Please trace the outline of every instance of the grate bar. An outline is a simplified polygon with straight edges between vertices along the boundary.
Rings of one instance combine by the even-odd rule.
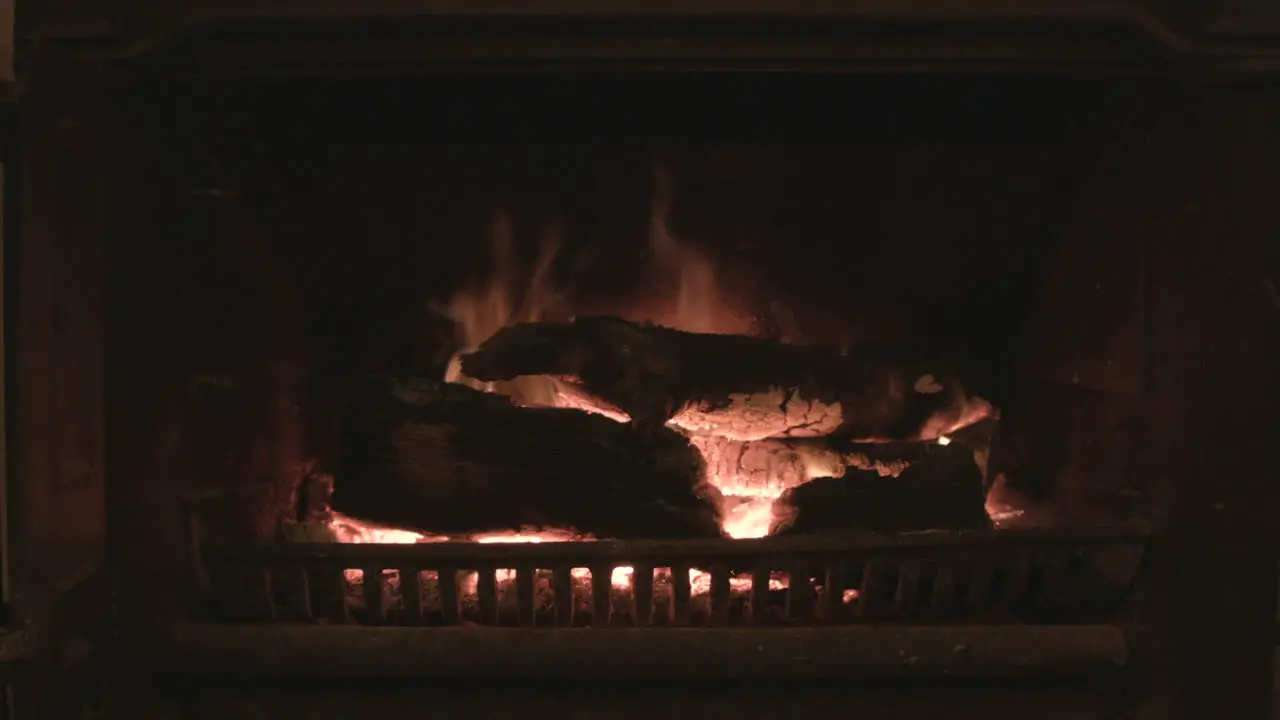
[[[415,567],[400,567],[399,572],[400,591],[403,604],[403,625],[414,626],[422,624],[421,574],[419,569]]]
[[[525,565],[517,568],[515,581],[516,587],[518,625],[522,627],[533,627],[535,623],[535,597],[534,593],[536,578],[535,569],[531,566]]]
[[[366,624],[381,625],[385,620],[385,611],[383,599],[384,587],[384,578],[382,568],[374,566],[364,568],[362,572],[363,576],[363,595],[365,604]]]
[[[750,608],[751,612],[750,619],[753,624],[764,624],[768,619],[770,584],[772,573],[770,567],[762,564],[756,566],[752,573],[750,596]]]
[[[633,615],[636,625],[640,627],[646,627],[653,624],[654,605],[653,589],[654,585],[654,568],[642,565],[636,565],[633,570],[632,590],[633,600]]]
[[[345,598],[345,589],[344,572],[342,567],[324,567],[312,568],[313,578],[312,587],[317,588],[320,596],[320,601],[314,605],[320,607],[320,616],[332,623],[345,624],[350,620],[349,610]]]
[[[957,568],[955,564],[947,563],[937,567],[933,575],[934,580],[932,597],[929,610],[930,614],[935,616],[946,615],[955,604],[955,591],[957,580]]]
[[[458,568],[451,565],[442,565],[438,572],[438,585],[440,598],[442,622],[446,625],[457,625],[460,621],[460,600],[457,582]]]
[[[824,622],[835,623],[840,619],[845,583],[845,567],[838,565],[828,568],[823,582],[822,605],[821,615]]]
[[[691,617],[691,599],[690,566],[682,564],[674,564],[670,566],[672,594],[672,624],[680,626],[688,625]]]
[[[789,571],[788,585],[786,599],[786,611],[788,620],[794,623],[804,623],[811,619],[813,613],[814,593],[812,584],[810,580],[808,565],[793,565]]]
[[[568,567],[558,567],[553,570],[553,599],[557,623],[560,627],[572,627],[574,620],[574,614],[575,606],[572,593],[572,569]]]
[[[477,600],[479,608],[481,624],[496,624],[498,619],[497,585],[496,574],[496,568],[490,566],[477,568],[476,572],[477,576]]]
[[[612,579],[613,567],[609,565],[597,565],[590,568],[591,576],[592,604],[592,616],[593,624],[599,626],[607,626],[612,618]]]

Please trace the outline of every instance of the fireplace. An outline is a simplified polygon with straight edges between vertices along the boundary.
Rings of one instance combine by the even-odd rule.
[[[472,688],[569,677],[577,689],[555,712],[604,713],[600,693],[660,685],[677,715],[707,705],[698,683],[788,683],[798,709],[843,702],[888,716],[921,712],[911,697],[924,691],[992,717],[1059,711],[1066,717],[1270,713],[1270,648],[1244,622],[1273,623],[1276,555],[1265,524],[1271,496],[1253,480],[1275,467],[1261,444],[1268,402],[1274,218],[1261,192],[1277,173],[1263,118],[1273,117],[1265,42],[1209,43],[1165,18],[1114,8],[1072,18],[1024,17],[1006,27],[967,18],[723,14],[688,19],[441,14],[341,18],[225,7],[216,21],[172,18],[123,63],[95,49],[57,52],[33,43],[18,270],[20,477],[50,476],[50,491],[23,490],[31,548],[15,559],[15,611],[32,618],[62,564],[101,562],[118,595],[120,637],[112,696],[121,711],[329,716],[378,707],[401,713],[474,703]],[[66,176],[48,171],[71,147],[90,159]],[[513,706],[552,702],[539,690],[509,698]],[[74,117],[46,133],[36,118]],[[125,78],[85,75],[104,64]]]

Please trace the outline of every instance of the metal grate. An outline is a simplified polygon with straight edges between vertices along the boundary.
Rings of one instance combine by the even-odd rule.
[[[528,544],[427,543],[414,545],[294,544],[198,547],[197,595],[201,611],[218,620],[420,626],[590,627],[840,625],[882,622],[930,623],[1095,622],[1103,620],[1128,598],[1150,535],[1144,525],[1076,532],[1013,530],[984,533],[931,533],[870,537],[781,537],[756,540],[579,542]]]

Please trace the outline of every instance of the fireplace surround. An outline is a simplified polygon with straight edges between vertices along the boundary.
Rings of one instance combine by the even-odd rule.
[[[1271,708],[1276,556],[1267,411],[1275,394],[1274,186],[1278,180],[1275,13],[1262,6],[1200,11],[1099,2],[1080,8],[935,4],[906,11],[871,2],[850,7],[554,8],[229,3],[180,11],[123,2],[104,16],[67,1],[19,17],[20,147],[17,238],[9,243],[14,613],[38,641],[17,704],[33,717],[59,717],[99,694],[92,680],[60,694],[71,654],[108,686],[111,710],[123,717],[310,717],[471,707],[485,715],[528,706],[559,714],[700,713],[716,702],[746,714],[779,712],[771,692],[796,713],[839,707],[889,717],[925,712],[915,697],[930,692],[965,714],[1017,718],[1030,711],[1065,717],[1263,717]],[[371,368],[437,372],[441,356],[422,318],[426,288],[461,282],[452,267],[483,262],[490,213],[465,209],[499,175],[518,231],[535,245],[547,215],[565,219],[565,238],[605,234],[639,263],[650,203],[608,200],[647,192],[648,145],[693,147],[683,187],[702,187],[703,207],[669,219],[673,235],[706,239],[721,271],[768,289],[817,286],[786,298],[810,333],[935,341],[988,369],[980,384],[1002,409],[1003,466],[1050,515],[1051,528],[991,536],[646,546],[607,543],[483,548],[341,546],[330,551],[276,544],[274,521],[293,498],[278,489],[324,453],[333,432],[325,379]],[[715,588],[741,569],[761,588],[773,572],[805,564],[822,585],[856,558],[862,591],[873,564],[896,562],[888,616],[830,628],[822,602],[786,626],[612,629],[345,627],[284,621],[280,602],[231,619],[211,611],[207,573],[229,563],[285,570],[517,568],[514,592],[523,597],[540,568],[554,584],[573,567],[709,565]],[[904,611],[903,576],[925,567],[931,603],[954,557],[1005,574],[1021,558],[1039,579],[1008,594],[1060,601],[1043,577],[1105,567],[1089,559],[1118,548],[1145,561],[1121,573],[1122,602],[1082,621],[1055,617],[967,620]],[[854,237],[880,278],[851,273],[857,249],[820,253],[808,236]],[[404,208],[438,218],[454,207],[456,248],[441,248]],[[183,522],[230,506],[232,544]],[[598,191],[606,210],[572,205],[585,187]],[[592,576],[593,621],[612,589]],[[364,612],[383,601],[381,585],[363,584]],[[637,696],[658,686],[664,699],[641,704]],[[305,620],[323,615],[310,592]]]

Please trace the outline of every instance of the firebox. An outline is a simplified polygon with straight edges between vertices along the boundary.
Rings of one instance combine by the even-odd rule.
[[[329,109],[323,83],[237,85],[242,104],[220,112],[226,86],[192,85],[174,126],[191,129],[175,171],[192,182],[175,211],[186,249],[173,263],[202,369],[175,422],[196,422],[187,445],[174,446],[217,489],[239,442],[264,443],[279,465],[239,485],[260,497],[210,498],[189,507],[214,615],[315,618],[323,593],[328,616],[370,624],[719,624],[812,616],[912,617],[933,607],[941,618],[1041,614],[1079,590],[1065,616],[1089,618],[1123,596],[1142,549],[1142,530],[1103,542],[1096,558],[1074,541],[964,569],[938,534],[984,544],[997,525],[1068,528],[1141,526],[1143,489],[1131,461],[1134,388],[1099,397],[1109,436],[1092,454],[1097,473],[1076,472],[1057,414],[1080,414],[1077,397],[1036,398],[1023,363],[1054,363],[1075,344],[1069,324],[1046,321],[1062,304],[1050,272],[1073,274],[1073,233],[1126,232],[1129,184],[1111,177],[1125,134],[1141,128],[1142,93],[1130,84],[967,77],[940,79],[707,73],[691,76],[552,74],[535,77],[397,78],[392,86],[369,81],[349,110]],[[412,545],[395,553],[445,553],[421,568],[359,546],[340,583],[287,560],[251,581],[213,546],[245,520],[281,539],[273,552],[314,553],[314,541]],[[1140,298],[1133,252],[1108,269],[1110,344],[1100,375],[1123,385],[1142,352],[1124,345]],[[787,543],[872,533],[904,538],[917,557],[831,568],[817,546],[798,557]],[[233,408],[247,375],[291,386],[265,427]],[[1076,231],[1071,213],[1093,201],[1101,218]],[[1046,112],[994,114],[1019,99]],[[511,107],[541,107],[512,123]],[[615,609],[613,586],[629,597]]]
[[[1272,47],[1264,39],[1207,39],[1181,20],[1120,5],[1083,14],[883,15],[859,11],[446,12],[395,5],[328,17],[314,8],[229,8],[137,26],[167,28],[129,45],[30,42],[31,108],[24,132],[19,305],[27,351],[19,356],[20,465],[34,478],[50,456],[59,464],[18,529],[41,542],[16,560],[20,614],[49,586],[43,560],[100,560],[120,598],[112,700],[124,716],[345,717],[354,712],[472,709],[486,715],[532,706],[568,715],[651,713],[636,688],[661,688],[668,712],[703,713],[718,682],[748,716],[779,713],[763,693],[780,690],[795,713],[842,706],[880,717],[916,716],[924,693],[988,717],[1261,717],[1271,711],[1270,674],[1277,566],[1264,479],[1276,464],[1263,444],[1275,356],[1274,215],[1263,189],[1278,180]],[[59,495],[88,521],[58,532]],[[70,147],[90,159],[61,174]],[[501,688],[502,699],[476,701],[477,688]],[[58,417],[49,440],[31,422]]]

